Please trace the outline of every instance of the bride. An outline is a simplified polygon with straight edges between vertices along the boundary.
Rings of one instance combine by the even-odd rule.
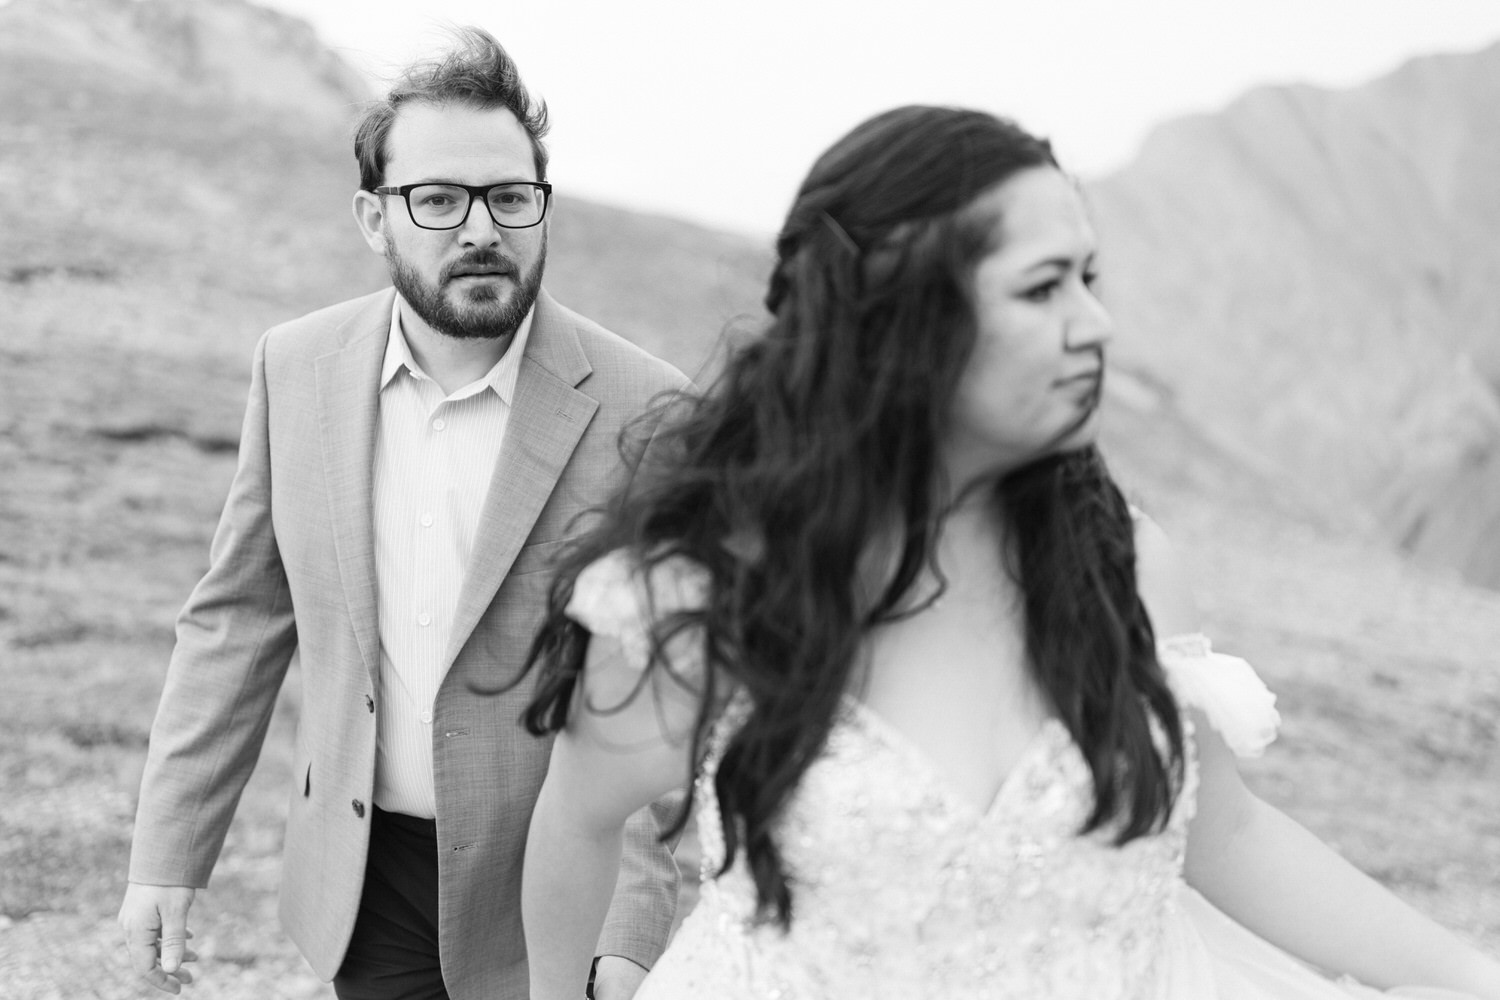
[[[558,735],[527,843],[523,907],[534,1000],[577,1000],[620,866],[621,829],[631,812],[683,788],[704,842],[702,898],[636,996],[641,1000],[719,998],[1344,998],[1404,987],[1414,996],[1500,996],[1500,967],[1403,904],[1241,783],[1233,755],[1257,753],[1275,734],[1273,698],[1246,662],[1211,651],[1161,532],[1124,502],[1094,445],[1111,321],[1093,292],[1095,240],[1081,197],[1044,142],[986,113],[908,106],[869,119],[825,152],[802,186],[779,239],[765,334],[739,349],[713,391],[692,402],[562,571],[531,660],[541,676],[527,724]]]

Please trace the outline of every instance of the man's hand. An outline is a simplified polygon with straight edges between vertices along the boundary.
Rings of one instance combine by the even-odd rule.
[[[606,955],[599,957],[596,966],[594,984],[594,1000],[630,1000],[644,981],[648,970],[621,956]]]
[[[193,936],[186,926],[187,913],[195,895],[195,889],[188,887],[160,886],[129,883],[117,920],[124,931],[127,949],[132,967],[155,988],[174,994],[179,993],[182,985],[193,982],[193,975],[183,964],[196,960],[197,954],[187,948],[187,940]]]

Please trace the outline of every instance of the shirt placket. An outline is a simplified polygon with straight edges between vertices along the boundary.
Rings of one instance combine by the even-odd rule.
[[[456,594],[447,593],[444,587],[453,587],[445,560],[444,534],[452,528],[444,523],[449,434],[447,408],[439,388],[428,378],[419,383],[423,424],[419,436],[418,480],[411,530],[413,581],[413,661],[419,665],[415,684],[409,685],[409,693],[421,724],[430,727],[436,691],[441,681],[441,668]]]

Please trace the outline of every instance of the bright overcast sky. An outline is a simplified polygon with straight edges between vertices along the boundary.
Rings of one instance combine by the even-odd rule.
[[[814,156],[859,120],[892,105],[915,102],[963,104],[1007,114],[1052,139],[1066,167],[1088,176],[1125,164],[1152,124],[1185,113],[1214,110],[1256,84],[1300,82],[1343,88],[1383,74],[1415,54],[1475,50],[1500,41],[1500,0],[914,0],[529,0],[259,0],[310,20],[325,40],[359,68],[380,76],[443,45],[445,24],[476,24],[493,32],[516,58],[529,85],[549,102],[553,117],[551,178],[560,188],[596,199],[752,232],[773,232]]]

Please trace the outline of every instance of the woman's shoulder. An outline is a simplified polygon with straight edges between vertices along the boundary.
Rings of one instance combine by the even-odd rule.
[[[1159,525],[1138,508],[1132,507],[1131,512],[1134,528],[1137,590],[1158,635],[1193,634],[1201,631],[1201,617],[1190,580],[1174,545]]]
[[[1281,719],[1275,705],[1277,699],[1247,660],[1214,651],[1209,639],[1201,633],[1168,635],[1158,642],[1158,657],[1174,696],[1181,707],[1199,710],[1236,755],[1242,757],[1259,756],[1276,737]]]
[[[1275,737],[1281,719],[1275,708],[1276,698],[1246,660],[1214,651],[1203,629],[1196,597],[1178,551],[1163,529],[1147,515],[1132,506],[1135,535],[1137,588],[1158,637],[1158,657],[1175,698],[1181,706],[1201,712],[1238,756],[1257,756]]]
[[[703,565],[683,554],[650,559],[632,548],[616,548],[585,566],[577,575],[566,611],[567,615],[596,635],[606,635],[619,640],[633,659],[644,661],[649,655],[651,630],[656,622],[674,613],[701,609],[708,601],[711,575]]]

